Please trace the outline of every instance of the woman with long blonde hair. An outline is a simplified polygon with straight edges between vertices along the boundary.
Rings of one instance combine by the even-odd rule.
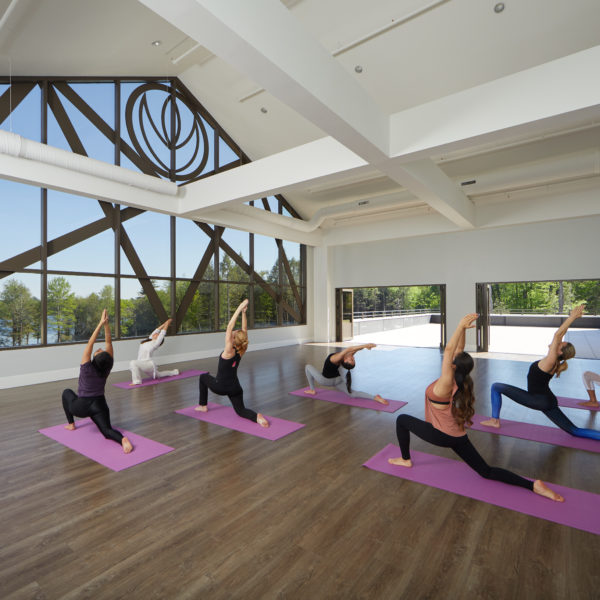
[[[208,389],[218,395],[224,395],[228,396],[237,415],[255,422],[264,427],[269,427],[269,422],[263,415],[245,407],[243,400],[243,391],[237,376],[237,370],[242,357],[248,348],[247,323],[246,313],[248,304],[247,298],[239,305],[228,323],[225,336],[225,347],[219,358],[217,376],[213,377],[208,373],[201,374],[199,382],[199,406],[195,409],[207,413]],[[237,319],[241,312],[242,318],[242,327],[238,330],[234,330]]]
[[[544,358],[531,364],[527,376],[527,391],[508,384],[497,382],[491,385],[492,418],[480,423],[486,426],[500,428],[500,413],[502,405],[502,395],[526,407],[543,412],[553,423],[566,432],[573,436],[591,439],[600,440],[600,431],[590,429],[580,428],[573,424],[559,408],[557,398],[550,389],[549,384],[554,376],[559,377],[568,367],[567,360],[575,356],[575,348],[571,343],[562,341],[564,336],[570,326],[575,320],[583,315],[584,305],[582,304],[572,309],[569,316],[557,330],[554,335],[547,354]]]
[[[473,383],[470,373],[474,365],[472,357],[464,351],[466,329],[474,327],[478,314],[472,313],[463,317],[445,349],[440,377],[428,386],[425,393],[425,421],[406,414],[399,415],[396,422],[396,430],[402,457],[388,459],[390,464],[405,467],[412,467],[410,452],[410,433],[414,434],[426,441],[437,446],[450,448],[465,462],[482,477],[525,488],[555,501],[562,502],[564,498],[549,488],[541,480],[531,481],[504,469],[489,466],[481,456],[468,438],[465,428],[472,424],[475,398],[473,392]]]

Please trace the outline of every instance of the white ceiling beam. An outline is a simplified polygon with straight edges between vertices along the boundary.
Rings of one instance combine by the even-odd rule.
[[[477,207],[477,229],[483,229],[530,224],[548,221],[590,217],[600,215],[600,185],[596,179],[579,182],[575,190],[572,184],[558,184],[508,194],[513,202],[499,201]],[[461,231],[459,227],[437,214],[429,214],[395,218],[391,213],[384,221],[373,223],[358,222],[357,224],[326,230],[322,243],[327,246],[367,243],[381,240],[433,235]],[[596,248],[588,248],[583,251],[595,252]]]
[[[385,114],[373,99],[343,67],[303,27],[288,9],[278,0],[168,0],[138,0],[142,3],[258,84],[367,161],[376,163],[387,158],[389,151],[389,115]]]
[[[477,226],[481,228],[504,226],[554,220],[561,220],[578,217],[587,217],[600,215],[600,183],[597,177],[579,181],[541,186],[532,189],[516,191],[504,194],[498,194],[502,201],[489,203],[478,207]],[[583,248],[583,252],[597,253],[600,248],[600,241],[595,248]],[[510,202],[505,201],[510,198]]]
[[[419,158],[472,147],[474,142],[483,144],[513,139],[518,135],[538,135],[546,133],[550,127],[558,128],[592,114],[600,115],[600,79],[597,74],[600,61],[600,45],[585,50],[400,112],[391,116],[390,149],[391,157],[408,162]]]
[[[380,168],[392,179],[407,188],[419,198],[461,228],[467,229],[475,227],[475,207],[472,202],[464,193],[456,183],[451,179],[432,161],[427,158],[407,164],[399,164],[391,161]]]
[[[184,193],[180,200],[180,216],[198,217],[200,211],[234,203],[239,203],[262,198],[278,193],[284,194],[295,189],[304,188],[312,182],[322,182],[331,176],[361,168],[367,165],[366,161],[349,150],[331,137],[327,137],[206,178],[180,188]]]

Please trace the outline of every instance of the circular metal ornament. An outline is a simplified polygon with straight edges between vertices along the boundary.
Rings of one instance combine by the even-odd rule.
[[[125,116],[126,127],[132,143],[138,155],[152,166],[152,170],[162,177],[179,182],[186,182],[194,179],[203,172],[209,157],[209,145],[207,132],[202,118],[181,92],[167,85],[155,82],[149,82],[141,85],[132,91],[126,103]],[[185,156],[183,164],[178,161],[179,156]],[[184,107],[188,112],[187,116],[181,113]],[[172,165],[172,153],[175,158]]]

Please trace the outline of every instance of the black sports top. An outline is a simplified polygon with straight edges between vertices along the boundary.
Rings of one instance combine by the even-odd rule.
[[[219,360],[216,380],[225,386],[239,386],[237,371],[241,357],[237,351],[232,358],[226,359],[220,355]]]
[[[336,365],[330,361],[331,357],[336,353],[332,353],[327,356],[323,368],[322,375],[326,378],[332,379],[340,376],[339,369],[339,365]]]
[[[542,371],[539,367],[539,360],[530,365],[529,371],[527,376],[528,388],[528,392],[536,394],[545,394],[552,393],[549,387],[549,383],[553,376],[553,374]]]

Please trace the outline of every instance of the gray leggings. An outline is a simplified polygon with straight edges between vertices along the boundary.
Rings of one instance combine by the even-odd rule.
[[[326,387],[332,387],[349,396],[355,398],[364,398],[373,400],[374,396],[364,392],[352,390],[348,395],[345,378],[347,370],[340,366],[339,368],[340,376],[333,378],[327,378],[322,375],[322,373],[313,366],[309,364],[305,366],[305,373],[311,390],[315,391],[315,382],[321,386]]]

